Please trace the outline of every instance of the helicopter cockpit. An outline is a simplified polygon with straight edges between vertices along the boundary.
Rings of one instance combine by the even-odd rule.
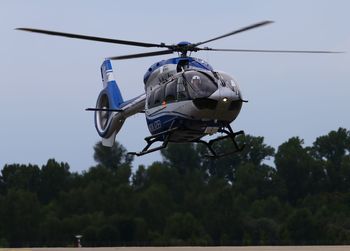
[[[216,83],[212,77],[199,71],[188,71],[183,73],[184,78],[186,83],[189,95],[191,99],[201,98],[205,98],[208,97],[216,91],[218,87]]]
[[[206,72],[195,70],[189,70],[179,73],[175,74],[169,81],[155,88],[150,92],[150,96],[148,98],[148,108],[150,108],[163,104],[163,102],[168,103],[179,101],[199,99],[200,98],[207,98],[216,91],[218,87],[216,82],[213,77],[211,72]]]

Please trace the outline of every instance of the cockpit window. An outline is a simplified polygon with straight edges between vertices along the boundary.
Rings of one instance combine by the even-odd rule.
[[[187,100],[188,98],[188,94],[185,87],[185,82],[182,76],[180,76],[177,80],[177,99],[178,101]]]
[[[188,92],[190,96],[192,99],[199,98],[203,98],[208,97],[217,90],[217,86],[213,79],[210,78],[210,77],[203,73],[198,71],[189,71],[184,73],[184,75],[188,88]]]
[[[197,71],[190,70],[176,74],[172,79],[168,82],[149,90],[149,93],[147,102],[148,108],[151,108],[162,105],[164,101],[166,104],[181,101],[208,97],[217,90],[217,85],[215,81],[210,72],[207,74]]]
[[[239,88],[235,81],[232,77],[225,73],[220,73],[219,75],[218,73],[220,80],[221,81],[227,86],[232,89],[232,91],[236,92],[237,96],[239,93]]]

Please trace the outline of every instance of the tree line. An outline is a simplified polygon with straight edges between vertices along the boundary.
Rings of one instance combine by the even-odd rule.
[[[350,244],[350,131],[340,128],[317,138],[311,146],[304,146],[303,140],[298,137],[290,138],[276,149],[264,143],[264,138],[248,135],[239,137],[238,142],[247,144],[243,152],[218,159],[205,158],[207,151],[202,145],[188,144],[171,144],[161,152],[164,161],[157,161],[146,167],[142,165],[132,172],[132,159],[123,146],[117,143],[113,148],[104,148],[99,141],[94,147],[94,158],[97,164],[80,173],[71,172],[68,164],[50,158],[44,166],[28,164],[7,164],[2,168],[0,178],[0,247],[57,246],[74,246],[75,236],[81,233],[83,246],[156,245],[247,245]],[[216,149],[223,152],[232,148],[231,141],[223,141],[216,144]]]

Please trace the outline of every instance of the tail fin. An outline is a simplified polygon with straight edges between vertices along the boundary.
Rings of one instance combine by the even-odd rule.
[[[120,107],[120,106],[124,101],[122,97],[121,93],[117,84],[114,77],[113,72],[111,61],[108,59],[106,59],[101,66],[101,73],[102,77],[103,87],[107,92],[111,99],[110,100],[110,108],[112,109],[116,109]]]
[[[100,94],[98,98],[96,108],[101,109],[119,109],[121,105],[124,101],[121,94],[120,90],[114,77],[113,72],[112,65],[110,60],[106,59],[101,66],[101,72],[103,85],[103,89]],[[95,126],[99,134],[102,138],[102,145],[112,147],[114,143],[116,135],[121,128],[124,122],[124,118],[121,113],[117,112],[95,111]]]
[[[126,118],[131,116],[143,110],[145,106],[145,99],[146,95],[144,94],[130,100],[124,101],[118,86],[114,78],[112,66],[110,60],[106,59],[101,66],[101,72],[103,85],[103,89],[100,93],[97,102],[95,112],[95,126],[98,133],[101,136],[103,145],[111,147],[114,143],[116,135],[121,128]]]

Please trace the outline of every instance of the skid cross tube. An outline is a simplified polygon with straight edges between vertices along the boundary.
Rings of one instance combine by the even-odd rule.
[[[169,143],[169,138],[174,131],[178,129],[177,127],[175,128],[171,128],[163,132],[162,132],[146,137],[145,140],[147,143],[146,147],[141,151],[139,152],[128,152],[128,154],[133,155],[140,156],[159,150],[167,147],[168,141]],[[163,141],[162,145],[160,146],[149,149],[153,143],[157,142],[159,141]],[[165,136],[164,140],[161,139]]]

